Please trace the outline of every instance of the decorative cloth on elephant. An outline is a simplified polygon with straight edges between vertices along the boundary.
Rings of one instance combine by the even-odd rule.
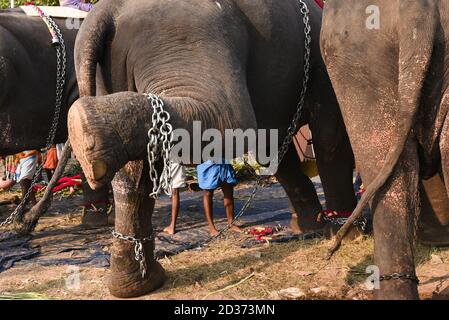
[[[217,163],[211,160],[208,160],[202,164],[197,166],[198,182],[201,189],[206,190],[214,190],[221,186],[221,184],[225,182],[233,186],[237,184],[238,180],[236,179],[235,172],[231,164],[225,161],[224,163]]]
[[[80,173],[79,174],[69,177],[63,177],[58,180],[57,185],[53,188],[52,193],[55,193],[69,187],[77,187],[81,186],[82,182]],[[36,184],[35,186],[34,184],[34,191],[38,191],[42,189],[46,187],[45,186],[40,184]]]
[[[88,12],[93,9],[94,5],[91,3],[85,3],[81,0],[59,0],[60,6],[69,7],[84,11]]]
[[[171,163],[171,178],[172,188],[178,189],[181,188],[186,187],[186,179],[185,170],[184,166],[178,163],[172,162]]]
[[[16,161],[18,161],[18,165],[16,169],[16,181],[19,182],[25,179],[29,179],[30,181],[33,177],[36,171],[38,160],[38,152],[36,149],[31,151],[25,151],[16,155]]]

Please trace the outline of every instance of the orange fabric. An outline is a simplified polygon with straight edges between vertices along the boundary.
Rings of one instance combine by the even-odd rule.
[[[34,155],[38,153],[38,151],[37,150],[33,150],[29,152],[22,152],[15,155],[15,163],[18,164],[21,159],[27,158]]]
[[[57,152],[56,147],[51,147],[47,152],[46,159],[43,168],[46,169],[52,170],[56,169],[56,168],[58,164]]]

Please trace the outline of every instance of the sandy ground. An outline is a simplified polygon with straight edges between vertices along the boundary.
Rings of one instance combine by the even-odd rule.
[[[223,239],[212,243],[204,249],[187,251],[159,260],[167,272],[168,280],[162,288],[139,299],[285,299],[290,297],[283,290],[293,288],[294,296],[306,299],[372,299],[372,291],[367,290],[364,283],[369,274],[365,273],[366,267],[373,264],[372,258],[373,240],[368,236],[346,243],[330,262],[323,258],[330,243],[326,239],[318,239],[277,244],[261,244],[249,249],[241,247],[243,238],[227,234]],[[50,211],[40,222],[33,236],[28,242],[32,248],[39,248],[39,254],[32,258],[20,262],[0,273],[0,299],[116,299],[109,294],[105,283],[109,269],[99,263],[83,263],[76,265],[69,263],[101,251],[100,260],[107,256],[111,245],[111,237],[108,228],[94,230],[81,227],[80,197],[55,199],[54,205]],[[436,248],[419,245],[416,256],[417,272],[421,281],[419,291],[422,299],[449,299],[449,248]],[[0,218],[2,222],[11,206],[0,206]],[[12,197],[14,193],[0,193],[0,200]],[[166,218],[167,213],[159,207],[162,216]],[[184,224],[181,228],[187,228],[188,217]],[[79,287],[75,284],[79,276]],[[193,229],[198,227],[190,223]],[[191,199],[194,203],[200,200]]]

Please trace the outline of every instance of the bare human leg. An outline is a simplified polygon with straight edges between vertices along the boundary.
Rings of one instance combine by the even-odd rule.
[[[165,228],[164,231],[165,232],[171,235],[175,234],[176,232],[176,223],[179,212],[180,204],[180,193],[178,188],[173,188],[172,191],[172,212],[171,221],[170,225]]]
[[[230,184],[229,184],[225,182],[221,185],[222,192],[223,190],[224,200],[224,207],[226,212],[227,220],[231,230],[240,233],[244,231],[239,227],[235,225],[232,225],[232,221],[234,220],[234,200],[233,193],[234,187]]]
[[[214,190],[204,190],[203,201],[204,208],[209,230],[211,236],[217,236],[219,232],[216,228],[213,221],[213,198]]]

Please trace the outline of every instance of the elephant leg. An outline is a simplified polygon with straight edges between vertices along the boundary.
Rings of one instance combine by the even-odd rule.
[[[449,200],[444,183],[440,175],[438,174],[431,178],[420,182],[421,206],[421,211],[418,229],[418,239],[424,244],[436,246],[442,246],[449,245]]]
[[[442,185],[444,185],[446,189],[446,196],[449,196],[449,115],[448,115],[443,126],[440,138],[440,146],[441,162],[442,176],[443,178]],[[449,234],[449,206],[445,207],[440,212],[437,217],[439,223],[445,227],[446,230]]]
[[[419,212],[419,192],[418,188],[419,180],[419,163],[417,155],[416,144],[410,139],[392,175],[385,185],[373,199],[372,203],[374,234],[374,255],[375,263],[379,268],[380,276],[386,276],[396,273],[415,275],[414,255],[416,226]],[[402,278],[380,281],[380,289],[375,291],[376,299],[418,299],[417,283],[412,280]]]
[[[116,215],[115,222],[115,231],[123,235],[141,239],[152,236],[153,230],[151,219],[155,201],[149,197],[150,185],[147,162],[141,161],[134,161],[129,163],[117,173],[112,183],[113,185]],[[165,280],[165,273],[162,267],[154,258],[154,239],[142,242],[146,267],[146,273],[143,279],[139,262],[135,260],[135,244],[129,241],[115,238],[111,258],[111,270],[108,279],[108,288],[114,296],[125,298],[140,296],[152,291],[162,286]]]
[[[277,171],[276,177],[286,192],[289,198],[292,215],[291,228],[296,233],[315,231],[323,228],[324,224],[317,221],[318,214],[321,212],[322,208],[313,184],[309,178],[300,170],[300,160],[293,145],[291,145]]]
[[[356,206],[357,200],[355,195],[353,183],[354,166],[354,158],[351,146],[344,125],[343,121],[339,113],[338,106],[331,90],[325,93],[327,97],[320,97],[325,100],[315,107],[311,113],[310,126],[312,134],[317,165],[326,201],[326,209],[335,211],[341,214],[347,214],[352,212]],[[336,224],[328,223],[325,228],[325,235],[330,238],[337,233],[341,226]],[[361,235],[362,231],[356,227],[352,227],[345,237],[345,240],[350,240],[356,238]]]
[[[88,184],[85,176],[83,172],[81,174],[83,195],[84,207],[84,212],[82,220],[82,224],[86,226],[96,227],[100,226],[104,226],[108,225],[108,217],[107,208],[109,204],[109,183],[93,191]]]

